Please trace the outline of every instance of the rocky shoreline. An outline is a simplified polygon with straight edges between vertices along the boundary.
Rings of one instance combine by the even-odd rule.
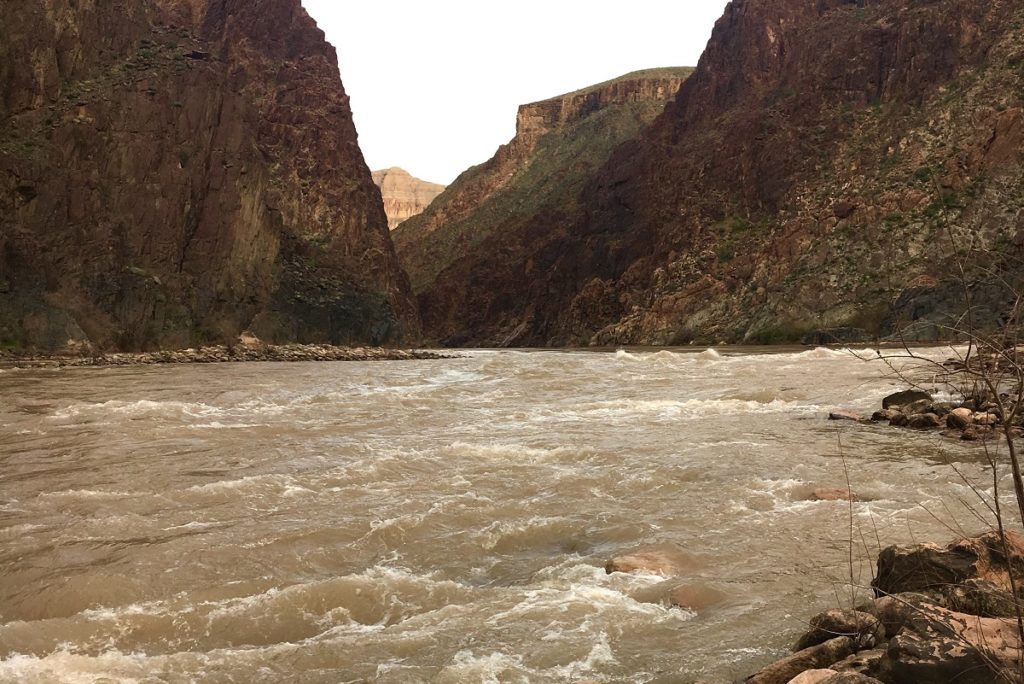
[[[812,618],[809,631],[798,640],[791,655],[769,665],[745,680],[749,684],[940,684],[950,682],[961,684],[986,684],[1021,681],[1022,640],[1016,619],[1024,576],[1024,537],[1008,531],[1003,538],[995,531],[978,536],[956,540],[945,547],[927,543],[885,548],[879,555],[876,576],[872,583],[875,599],[854,607],[830,610]]]
[[[924,431],[939,431],[942,436],[969,441],[985,440],[1003,433],[1006,429],[999,403],[981,398],[969,398],[959,402],[936,401],[928,392],[912,389],[890,395],[883,399],[881,410],[875,411],[869,419],[855,412],[841,409],[832,410],[829,415],[830,420],[846,420],[864,423],[887,423],[892,426]],[[1014,437],[1024,434],[1024,415],[1018,415],[1010,428]]]
[[[0,367],[33,368],[74,367],[100,367],[175,364],[199,364],[253,362],[300,362],[393,361],[430,360],[457,358],[457,356],[419,350],[407,350],[372,347],[351,347],[303,344],[271,345],[260,344],[252,345],[239,344],[230,346],[219,345],[170,351],[110,353],[69,352],[46,354],[0,354]]]

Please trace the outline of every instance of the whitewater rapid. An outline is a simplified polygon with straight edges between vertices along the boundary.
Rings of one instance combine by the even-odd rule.
[[[959,524],[975,529],[962,504],[971,491],[947,463],[986,486],[979,448],[886,427],[830,423],[826,413],[836,406],[869,412],[900,383],[883,364],[862,361],[845,349],[760,353],[723,349],[596,352],[473,351],[458,359],[368,363],[253,364],[58,370],[5,370],[0,377],[0,682],[573,682],[731,681],[783,653],[811,615],[850,597],[850,505],[808,500],[816,487],[846,487],[846,472],[863,501],[854,504],[854,583],[865,593],[878,545],[920,539],[947,540]],[[685,560],[676,576],[605,574],[608,558],[650,544],[673,545]],[[673,607],[667,597],[678,586],[718,600],[696,610]]]

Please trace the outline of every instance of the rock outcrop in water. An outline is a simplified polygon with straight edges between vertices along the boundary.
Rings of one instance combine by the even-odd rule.
[[[636,139],[621,146],[585,183],[550,180],[554,196],[538,209],[527,202],[502,209],[483,191],[469,193],[443,218],[441,203],[427,233],[439,226],[432,239],[401,244],[432,334],[454,343],[477,342],[525,345],[796,341],[823,328],[868,337],[916,324],[910,333],[920,340],[934,335],[948,312],[962,312],[962,288],[951,279],[954,253],[980,249],[986,265],[1006,265],[1022,254],[1024,229],[1024,5],[1014,1],[934,0],[733,0],[718,23],[697,69],[662,116]],[[1011,295],[979,273],[974,286],[978,322],[995,323]],[[440,250],[466,249],[466,260],[437,274],[429,268]],[[479,220],[457,231],[459,215],[498,209],[490,232],[476,230]],[[484,174],[477,169],[457,184],[463,187]],[[489,165],[498,184],[501,155]]]
[[[536,341],[522,312],[541,305],[530,300],[534,288],[528,283],[558,256],[550,251],[550,233],[560,233],[581,207],[577,200],[585,185],[618,144],[634,137],[660,113],[692,70],[672,68],[635,72],[612,81],[519,108],[516,138],[500,148],[491,160],[462,174],[423,214],[404,223],[394,234],[399,255],[409,274],[420,304],[428,337],[453,345],[509,345]],[[554,272],[541,277],[559,277]]]
[[[389,226],[392,230],[408,219],[423,212],[437,196],[444,192],[445,186],[417,179],[401,168],[394,167],[384,170],[374,171],[372,175],[375,183],[380,189]]]
[[[121,0],[103,3],[45,0],[0,5],[0,346],[54,348],[70,339],[87,340],[97,347],[129,350],[184,347],[210,340],[231,340],[247,327],[267,342],[390,342],[418,335],[418,319],[406,279],[397,262],[380,199],[361,154],[333,48],[297,0]]]

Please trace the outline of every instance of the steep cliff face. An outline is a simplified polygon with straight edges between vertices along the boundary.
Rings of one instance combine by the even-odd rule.
[[[396,246],[423,310],[425,328],[429,338],[449,344],[516,344],[523,329],[519,309],[532,305],[521,298],[515,278],[542,256],[543,243],[535,238],[580,208],[577,199],[585,186],[618,145],[636,135],[654,120],[679,89],[692,69],[670,68],[638,72],[569,94],[519,107],[516,136],[487,162],[462,174],[424,213],[406,222],[394,232]]]
[[[384,170],[374,171],[372,175],[374,182],[380,189],[389,226],[391,230],[410,218],[423,212],[438,195],[446,189],[444,185],[432,183],[416,178],[401,168],[394,167]]]
[[[435,278],[424,306],[462,311],[444,331],[449,340],[474,343],[557,344],[662,344],[720,340],[756,342],[796,341],[819,329],[846,328],[868,337],[913,325],[910,333],[926,340],[963,311],[961,288],[951,282],[955,250],[980,266],[1012,267],[1024,241],[1024,5],[1006,0],[982,3],[965,0],[733,0],[718,23],[699,66],[656,122],[633,140],[619,147],[578,193],[563,195],[565,211],[553,210],[492,234],[471,255]],[[1006,293],[981,270],[972,276],[984,317],[994,323],[1006,305]],[[465,299],[461,291],[488,291],[488,300]]]
[[[212,339],[230,339],[246,328],[267,341],[389,342],[418,334],[418,320],[405,276],[397,264],[379,194],[362,159],[334,51],[297,0],[116,0],[104,3],[46,0],[0,5],[0,345],[55,348],[71,338],[123,349],[185,346]]]
[[[1024,227],[1021,130],[1024,5],[1013,2],[974,3],[967,0],[784,2],[748,0],[732,2],[717,25],[699,68],[664,117],[644,135],[637,151],[621,151],[588,188],[594,210],[583,221],[591,232],[612,231],[638,241],[647,253],[626,257],[616,271],[601,273],[567,298],[571,311],[587,311],[596,300],[586,291],[611,292],[618,304],[607,316],[551,324],[556,336],[596,342],[795,341],[819,329],[848,328],[867,336],[888,335],[913,323],[910,334],[926,340],[963,313],[962,292],[946,283],[956,270],[955,253],[996,266],[1019,244],[1018,232]],[[985,304],[996,319],[1006,296],[992,293]]]

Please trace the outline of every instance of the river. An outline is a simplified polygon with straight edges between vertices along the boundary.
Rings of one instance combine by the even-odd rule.
[[[826,421],[827,410],[839,406],[871,412],[889,392],[904,388],[879,362],[864,362],[844,350],[766,352],[716,351],[521,352],[474,351],[450,360],[361,363],[242,364],[0,371],[0,681],[5,682],[628,682],[728,682],[783,654],[814,613],[855,602],[864,592],[879,545],[916,540],[948,541],[960,524],[969,532],[982,527],[965,509],[974,496],[946,461],[957,461],[965,476],[987,482],[979,447],[895,428]],[[677,551],[677,576],[605,574],[611,557],[654,543]],[[846,471],[862,502],[849,504],[807,500],[815,487],[846,487]],[[695,599],[696,611],[670,606],[668,593],[683,585]]]

